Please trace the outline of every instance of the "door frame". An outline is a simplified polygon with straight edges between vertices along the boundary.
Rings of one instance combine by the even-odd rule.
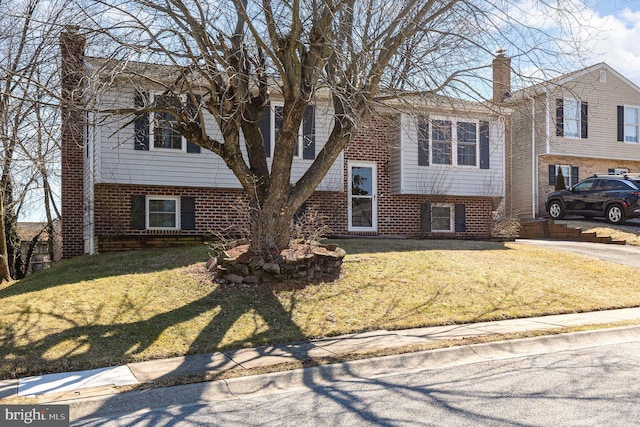
[[[349,162],[348,167],[348,178],[347,182],[348,188],[348,231],[355,232],[377,232],[378,229],[377,224],[377,163],[373,162],[353,161],[355,162]],[[352,172],[354,167],[363,167],[371,169],[372,181],[372,195],[367,197],[371,199],[372,203],[372,227],[352,226],[352,201],[354,196],[352,194]]]

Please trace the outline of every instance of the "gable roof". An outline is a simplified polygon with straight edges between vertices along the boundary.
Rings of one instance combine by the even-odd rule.
[[[555,88],[560,87],[569,82],[579,78],[592,72],[601,69],[611,73],[621,80],[640,94],[640,87],[620,73],[604,62],[602,62],[581,69],[570,72],[549,80],[518,90],[513,92],[511,97],[507,102],[511,102],[541,94]]]

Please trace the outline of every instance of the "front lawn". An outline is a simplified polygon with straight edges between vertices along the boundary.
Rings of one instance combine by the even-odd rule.
[[[150,359],[277,343],[302,341],[307,339],[369,330],[406,328],[634,306],[640,305],[640,282],[628,279],[637,276],[638,269],[565,253],[514,243],[418,240],[339,240],[338,244],[347,250],[342,277],[335,282],[301,287],[286,285],[221,285],[214,283],[203,265],[209,254],[207,247],[141,251],[80,257],[62,262],[51,269],[12,284],[0,286],[0,379],[54,372],[88,369]]]

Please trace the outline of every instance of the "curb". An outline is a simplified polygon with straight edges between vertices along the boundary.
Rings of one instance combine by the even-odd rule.
[[[493,342],[387,356],[273,373],[140,391],[135,391],[107,396],[55,402],[70,405],[71,420],[105,417],[116,418],[120,415],[169,406],[195,404],[201,402],[212,402],[278,392],[300,387],[320,387],[338,380],[363,377],[372,378],[390,375],[403,371],[431,370],[460,365],[516,358],[575,349],[631,342],[640,340],[640,326],[623,327]]]

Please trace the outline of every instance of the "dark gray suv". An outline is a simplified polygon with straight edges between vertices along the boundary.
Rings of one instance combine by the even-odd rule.
[[[628,218],[640,217],[640,177],[630,177],[626,175],[594,175],[565,190],[556,191],[549,194],[545,202],[545,209],[553,219],[561,219],[566,214],[574,214],[584,216],[585,218],[604,217],[612,224],[622,224]]]

